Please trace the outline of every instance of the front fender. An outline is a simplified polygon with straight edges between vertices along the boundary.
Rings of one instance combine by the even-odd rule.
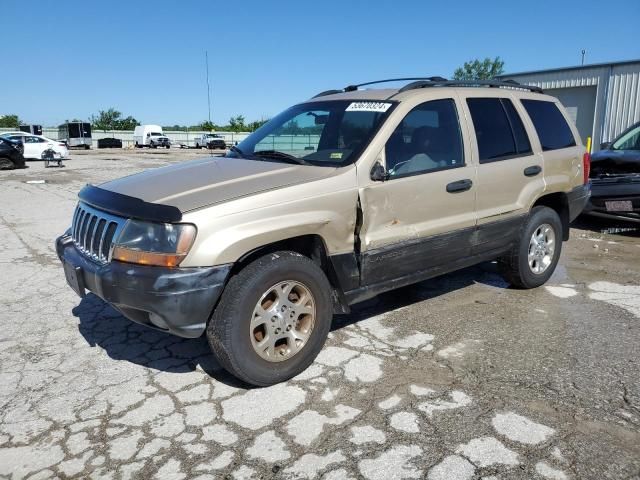
[[[268,203],[277,193],[272,191],[186,214],[182,221],[196,224],[198,231],[195,244],[181,266],[207,266],[233,263],[253,250],[272,243],[305,235],[317,235],[321,237],[329,255],[353,252],[358,192],[354,182],[355,170],[346,175],[336,176],[305,184],[285,188],[280,192],[287,200],[273,204]]]

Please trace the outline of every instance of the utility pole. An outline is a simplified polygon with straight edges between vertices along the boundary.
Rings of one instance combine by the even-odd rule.
[[[586,50],[584,49],[583,48],[581,52],[582,54],[582,58],[581,65],[584,65],[585,56]]]
[[[207,90],[208,104],[208,120],[211,124],[211,106],[210,91],[209,72],[208,55],[208,51],[205,51],[206,73]]]

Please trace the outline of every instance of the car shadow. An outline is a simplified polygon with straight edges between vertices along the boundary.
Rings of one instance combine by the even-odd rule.
[[[451,273],[383,293],[371,299],[352,306],[350,314],[338,315],[334,317],[331,331],[335,331],[365,319],[418,303],[468,287],[474,284],[479,283],[502,289],[506,289],[511,286],[498,274],[496,262],[487,262]]]
[[[128,319],[115,309],[94,294],[89,293],[71,312],[79,319],[78,330],[90,347],[101,347],[111,359],[125,361],[156,370],[171,373],[186,373],[194,371],[199,367],[210,376],[216,380],[234,387],[247,388],[244,384],[223,370],[210,349],[205,336],[193,339],[179,337],[138,324]]]
[[[608,218],[604,217],[589,215],[581,215],[570,225],[574,228],[591,231],[597,233],[616,234],[631,237],[640,238],[640,221],[631,219],[627,220],[617,217]]]
[[[175,373],[185,373],[194,371],[199,367],[214,379],[231,386],[242,388],[251,388],[223,370],[211,352],[205,336],[193,339],[182,338],[132,322],[97,296],[90,293],[71,311],[79,320],[78,328],[80,333],[91,347],[100,347],[114,360],[129,362],[159,371]],[[481,283],[500,288],[508,288],[508,284],[499,277],[495,270],[495,264],[486,263],[382,294],[372,299],[354,306],[351,313],[346,315],[335,315],[331,331],[335,331],[373,316],[430,299],[477,283]]]

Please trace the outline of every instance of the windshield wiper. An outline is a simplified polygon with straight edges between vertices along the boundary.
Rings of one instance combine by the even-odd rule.
[[[303,165],[311,165],[310,163],[301,158],[299,158],[289,154],[275,150],[263,150],[255,152],[254,153],[255,156],[260,157],[271,159],[282,160],[292,163]]]

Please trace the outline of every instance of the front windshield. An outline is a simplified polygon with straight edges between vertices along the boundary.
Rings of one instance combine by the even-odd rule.
[[[226,156],[235,158],[242,157],[284,161],[287,158],[299,163],[321,166],[342,166],[354,162],[395,106],[395,102],[377,101],[359,101],[342,100],[338,101],[321,101],[297,105],[279,114],[245,139]]]
[[[620,137],[611,147],[615,150],[640,150],[640,125],[639,125]]]
[[[152,131],[151,136],[162,136],[162,133],[157,132],[153,132]]]

